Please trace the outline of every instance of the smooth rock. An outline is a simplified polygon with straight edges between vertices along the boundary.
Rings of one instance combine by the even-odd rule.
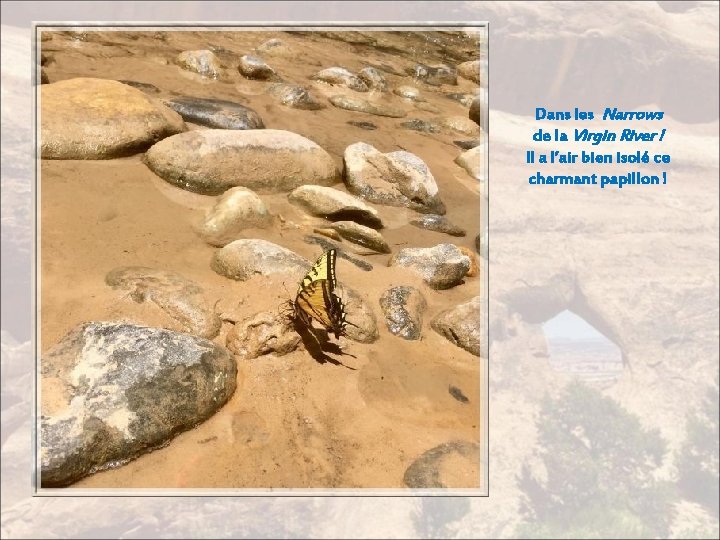
[[[419,228],[443,233],[458,237],[462,237],[466,235],[466,231],[450,222],[447,218],[441,215],[433,214],[428,214],[412,220],[411,219],[410,224]]]
[[[128,291],[131,299],[138,303],[149,301],[156,305],[180,326],[169,328],[209,339],[216,337],[220,330],[221,322],[219,317],[205,299],[202,288],[194,282],[174,272],[139,266],[123,266],[111,270],[105,277],[105,283],[114,289]]]
[[[352,121],[348,121],[347,124],[366,130],[373,130],[378,129],[376,125],[370,122]]]
[[[387,266],[400,266],[405,267],[421,277],[431,288],[439,290],[450,288],[462,283],[462,279],[470,268],[470,259],[452,244],[440,244],[431,248],[407,248],[399,250],[390,260]]]
[[[472,81],[480,85],[481,81],[480,60],[473,60],[471,61],[463,62],[457,66],[457,73],[464,78]]]
[[[184,123],[179,115],[139,90],[114,80],[84,78],[77,78],[41,85],[41,158],[46,159],[108,159],[130,155],[143,151],[157,141],[185,130]]]
[[[247,78],[258,80],[265,80],[274,78],[276,75],[275,71],[265,62],[259,57],[251,55],[243,55],[240,59],[238,68],[241,74]]]
[[[347,315],[347,320],[354,324],[346,326],[346,334],[348,338],[354,341],[362,343],[373,343],[379,338],[379,334],[376,317],[369,303],[358,292],[340,282],[334,291],[343,301]]]
[[[202,223],[198,228],[198,233],[210,245],[221,247],[236,239],[243,230],[249,228],[266,228],[271,224],[272,218],[261,198],[252,191],[243,187],[236,187],[228,190],[220,197],[213,208],[208,211]]]
[[[459,305],[452,309],[444,311],[437,316],[431,323],[432,328],[455,345],[464,349],[476,356],[480,356],[485,352],[482,343],[481,318],[481,301],[480,296],[476,296],[467,302]]]
[[[245,281],[256,275],[261,275],[265,276],[280,273],[296,274],[300,275],[309,270],[312,264],[302,257],[290,250],[268,241],[259,239],[241,239],[230,243],[215,252],[211,262],[211,268],[217,273],[234,280]]]
[[[280,103],[288,107],[304,110],[317,110],[326,107],[321,103],[306,89],[300,86],[290,84],[278,83],[271,85],[268,89],[268,93],[274,97],[279,99]]]
[[[464,152],[457,157],[454,162],[465,169],[472,177],[479,181],[483,181],[485,176],[483,164],[484,158],[484,146],[479,145]]]
[[[396,88],[393,92],[397,95],[404,98],[412,100],[418,100],[420,97],[420,91],[416,87],[405,85]]]
[[[360,142],[348,146],[344,153],[345,181],[349,191],[371,202],[385,205],[406,207],[424,213],[445,213],[445,207],[439,196],[437,185],[433,176],[424,162],[415,155],[405,151],[399,151],[383,154],[369,144]]]
[[[184,120],[212,128],[245,130],[250,129],[261,129],[265,127],[262,118],[256,111],[237,102],[210,98],[201,98],[189,96],[180,96],[163,102],[168,106],[183,116]]]
[[[68,485],[97,470],[118,465],[165,444],[175,436],[207,419],[226,403],[235,391],[237,370],[234,358],[226,349],[207,340],[166,330],[111,322],[89,322],[75,328],[43,356],[41,363],[42,392],[40,461],[42,487],[59,487]]]
[[[401,123],[400,126],[406,129],[422,132],[429,133],[438,133],[442,130],[434,123],[418,119],[411,119],[411,120]]]
[[[411,71],[413,77],[426,83],[433,86],[439,86],[443,84],[457,85],[457,73],[455,69],[447,65],[429,66],[422,64],[417,64]]]
[[[265,127],[262,119],[258,113],[251,109],[240,104],[223,100],[188,97],[183,97],[165,101],[166,105],[182,116],[184,120],[212,128],[241,130],[260,129]]]
[[[444,117],[436,118],[435,121],[446,127],[462,134],[476,137],[480,135],[480,129],[477,124],[467,117],[461,116],[453,116],[449,117]]]
[[[376,69],[372,67],[364,67],[358,74],[358,76],[366,85],[370,90],[386,91],[388,87],[385,77]]]
[[[260,192],[284,192],[304,184],[332,185],[339,179],[339,172],[332,157],[316,143],[297,134],[287,131],[263,129],[239,131],[233,130],[203,130],[188,132],[165,139],[148,150],[143,160],[153,172],[168,182],[188,190],[204,194],[220,194],[232,187],[241,186]]]
[[[331,104],[338,108],[380,116],[392,117],[397,118],[401,118],[406,116],[406,112],[400,109],[388,105],[372,103],[366,100],[340,95],[329,97]]]
[[[380,253],[391,253],[391,249],[385,240],[379,232],[371,228],[359,224],[353,221],[337,221],[330,226],[335,230],[344,238],[354,243]]]
[[[408,286],[391,287],[383,293],[379,301],[384,314],[385,322],[388,329],[392,334],[407,340],[417,340],[421,338],[422,328],[422,317],[427,305],[422,293],[416,288]]]
[[[299,206],[312,215],[322,217],[330,221],[353,221],[376,229],[383,228],[383,224],[376,210],[355,196],[333,188],[313,185],[306,185],[295,189],[288,197],[291,203]]]
[[[457,93],[452,93],[448,94],[444,94],[447,98],[458,102],[466,107],[471,107],[473,100],[477,98],[479,94]]]
[[[453,144],[464,150],[468,150],[477,147],[480,143],[480,141],[476,139],[470,140],[453,140]]]
[[[218,59],[212,51],[208,50],[181,51],[176,60],[177,64],[186,70],[195,72],[205,77],[213,79],[218,79],[221,73],[222,68]]]
[[[481,100],[479,96],[472,100],[470,107],[469,114],[469,118],[477,124],[481,126],[480,111]]]
[[[352,90],[360,92],[367,92],[369,89],[368,85],[360,78],[344,68],[338,67],[330,67],[319,72],[312,77],[312,79],[324,82],[330,84],[344,86]]]

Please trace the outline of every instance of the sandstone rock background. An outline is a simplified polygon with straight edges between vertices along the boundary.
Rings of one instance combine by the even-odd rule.
[[[419,516],[434,516],[446,535],[514,538],[519,522],[522,493],[516,479],[542,422],[534,417],[541,394],[554,393],[567,381],[532,354],[543,340],[539,322],[568,306],[619,340],[634,371],[606,391],[650,425],[658,426],[677,449],[684,434],[684,413],[692,410],[702,389],[717,375],[717,183],[717,4],[699,2],[655,4],[596,4],[558,7],[517,4],[452,4],[453,19],[494,21],[490,122],[492,135],[491,262],[493,310],[502,320],[495,321],[496,337],[510,335],[512,339],[491,339],[491,358],[498,360],[491,372],[492,499],[461,499],[452,507],[443,507],[439,499],[368,498],[364,499],[123,499],[122,504],[111,498],[54,500],[29,497],[28,416],[33,352],[30,346],[26,293],[14,293],[14,322],[3,316],[20,340],[3,332],[3,533],[13,537],[34,536],[51,528],[59,535],[143,536],[226,533],[324,537],[430,535],[430,529]],[[627,108],[645,104],[649,88],[655,89],[659,108],[673,111],[674,155],[684,164],[675,172],[680,180],[662,191],[595,195],[590,202],[586,193],[560,194],[551,205],[546,194],[519,208],[516,200],[526,195],[519,163],[531,122],[522,125],[521,114],[529,114],[537,101],[580,102],[593,109],[623,95]],[[11,116],[3,103],[3,254],[14,258],[8,278],[21,291],[29,290],[30,224],[30,104],[26,98],[28,51],[26,32],[3,26],[3,52],[18,61],[3,64],[3,84],[15,108]],[[692,502],[677,498],[673,535],[717,537],[718,518]],[[522,297],[529,287],[539,287],[559,302],[541,307],[540,321],[529,322],[500,299],[508,292]],[[426,18],[437,21],[448,14],[448,5],[440,4]],[[91,521],[66,519],[90,508],[96,518]],[[323,6],[323,17],[343,19],[337,11],[344,8]],[[660,51],[649,71],[641,61],[654,53]],[[585,78],[585,86],[561,83]],[[570,33],[546,32],[561,25]],[[608,223],[607,212],[619,213]],[[590,49],[595,59],[586,61]]]

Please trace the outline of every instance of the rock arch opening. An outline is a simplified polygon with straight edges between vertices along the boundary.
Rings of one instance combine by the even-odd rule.
[[[556,371],[574,375],[581,379],[590,382],[616,380],[623,374],[623,356],[620,347],[581,316],[569,309],[565,309],[541,325],[547,341],[550,366]]]
[[[574,274],[570,273],[562,273],[547,277],[542,285],[532,285],[524,282],[522,286],[510,291],[502,297],[511,312],[519,313],[526,324],[541,328],[546,338],[548,359],[554,370],[574,374],[585,381],[605,381],[618,379],[629,364],[625,355],[621,324],[610,316],[609,311],[597,307],[597,294],[591,300],[584,293]]]

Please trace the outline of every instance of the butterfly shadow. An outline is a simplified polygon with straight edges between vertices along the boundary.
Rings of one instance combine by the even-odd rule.
[[[307,351],[320,364],[330,363],[334,365],[339,365],[351,370],[357,369],[346,365],[337,359],[330,356],[326,353],[343,356],[349,356],[356,359],[356,356],[345,352],[335,343],[331,342],[327,331],[313,328],[307,326],[300,321],[296,320],[293,323],[295,329],[300,336]]]

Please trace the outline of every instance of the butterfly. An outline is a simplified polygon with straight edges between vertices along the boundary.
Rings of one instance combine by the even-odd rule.
[[[347,323],[353,325],[346,320],[346,313],[341,298],[334,293],[337,283],[335,269],[337,253],[335,249],[331,249],[323,253],[300,283],[295,300],[293,305],[295,316],[307,326],[311,327],[313,319],[322,325],[328,332],[332,332],[337,339],[345,333]]]

